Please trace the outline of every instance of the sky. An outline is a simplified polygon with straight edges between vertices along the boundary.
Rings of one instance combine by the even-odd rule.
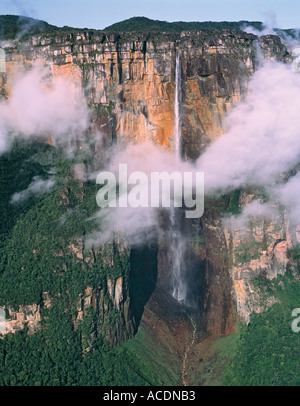
[[[85,0],[0,0],[0,14],[14,14],[37,18],[58,26],[66,25],[81,28],[103,29],[112,24],[136,16],[143,16],[154,19],[172,22],[173,21],[236,21],[243,20],[267,22],[278,28],[300,28],[300,0],[183,0]]]

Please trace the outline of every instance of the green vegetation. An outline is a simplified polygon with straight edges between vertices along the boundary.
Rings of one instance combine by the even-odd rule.
[[[254,238],[252,239],[246,243],[240,244],[235,250],[235,258],[237,263],[242,263],[240,264],[246,263],[254,259],[258,259],[260,256],[260,252],[263,248],[263,243],[261,242],[255,241]]]
[[[259,32],[263,31],[264,27],[263,23],[258,21],[247,21],[245,20],[232,22],[228,21],[212,22],[214,21],[194,22],[182,22],[184,21],[172,22],[154,20],[144,17],[133,17],[117,23],[116,23],[105,28],[104,31],[117,32],[121,32],[160,33],[164,32],[169,33],[179,33],[183,31],[190,31],[203,30],[210,31],[227,29],[243,31],[246,27],[250,27]],[[297,29],[283,29],[275,28],[274,32],[282,38],[290,37],[295,39],[300,37]]]
[[[177,356],[169,347],[170,344],[167,339],[165,342],[156,340],[148,334],[146,332],[141,325],[136,336],[132,339],[122,344],[122,346],[129,354],[135,358],[136,364],[139,368],[147,382],[147,384],[159,386],[162,385],[175,386],[180,384],[180,361]],[[166,329],[162,320],[159,320],[160,324],[159,329]]]
[[[194,386],[224,386],[224,379],[228,365],[234,357],[235,351],[239,341],[240,333],[240,325],[238,322],[235,327],[236,332],[228,336],[213,338],[208,337],[198,344],[195,352],[201,355],[194,360],[193,360],[190,367],[190,384]]]
[[[0,182],[2,194],[0,203],[3,216],[0,232],[0,304],[6,307],[7,314],[22,305],[40,304],[41,327],[33,333],[28,326],[14,334],[10,333],[0,340],[0,385],[63,385],[145,385],[160,384],[157,373],[153,372],[148,362],[136,353],[134,347],[123,345],[112,349],[108,341],[104,339],[106,332],[113,331],[120,319],[120,314],[111,304],[111,300],[105,288],[107,278],[127,276],[129,269],[128,253],[121,244],[112,242],[94,250],[82,250],[85,239],[94,228],[94,221],[88,220],[98,208],[95,197],[97,190],[95,182],[83,184],[73,176],[73,164],[81,158],[67,159],[63,152],[50,146],[30,141],[14,142],[10,152],[0,156]],[[86,310],[83,319],[74,324],[77,313],[79,295],[83,293],[87,285],[94,290],[103,289],[106,313],[102,319],[93,305]],[[47,179],[55,177],[55,188],[45,195],[34,195],[18,205],[11,204],[11,198],[14,193],[27,189],[35,175]],[[51,306],[47,307],[44,302],[44,291],[51,300]]]
[[[44,33],[52,33],[58,30],[59,28],[53,25],[48,24],[47,22],[27,17],[14,15],[0,15],[0,39],[13,39],[17,37],[19,38],[28,35],[32,35]]]
[[[89,30],[88,28],[76,28],[67,26],[59,27],[50,24],[44,21],[35,19],[29,17],[14,15],[0,15],[0,40],[20,39],[24,39],[32,35],[56,35],[62,33],[72,33],[74,38],[75,33],[85,32]]]
[[[223,384],[230,385],[253,386],[291,386],[300,384],[300,357],[299,334],[292,331],[291,324],[293,319],[291,316],[292,310],[299,307],[300,287],[299,280],[295,280],[294,275],[288,274],[281,276],[274,281],[264,280],[265,287],[280,302],[274,304],[265,312],[258,314],[252,314],[249,325],[242,325],[240,338],[231,361],[228,366],[225,379]]]
[[[272,296],[278,301],[262,313],[252,313],[249,324],[237,323],[235,333],[229,336],[213,339],[209,345],[205,345],[205,341],[199,344],[197,352],[202,354],[200,360],[196,359],[191,365],[192,385],[249,386],[300,386],[300,358],[299,333],[292,332],[292,324],[293,319],[292,314],[293,309],[300,307],[300,280],[288,271],[285,276],[280,276],[271,281],[265,278],[258,278],[256,287],[264,291],[266,300]]]
[[[95,196],[96,192],[95,185],[88,185],[81,187],[80,182],[74,179],[71,174],[71,162],[57,156],[55,180],[57,186],[46,196],[33,196],[22,204],[12,205],[10,201],[12,193],[26,189],[34,176],[48,175],[49,166],[44,166],[32,159],[38,153],[51,149],[51,147],[27,143],[19,143],[14,146],[11,152],[0,157],[0,183],[5,191],[1,203],[5,221],[2,225],[0,237],[2,244],[0,263],[1,276],[0,281],[1,303],[13,306],[25,304],[40,303],[42,292],[56,293],[67,287],[73,295],[78,295],[88,283],[100,279],[103,272],[99,269],[88,268],[76,255],[70,247],[78,245],[78,240],[91,229],[91,224],[85,220],[96,210]]]
[[[9,334],[0,340],[0,385],[9,386],[48,386],[68,386],[73,385],[88,386],[149,385],[148,380],[142,373],[143,368],[131,354],[121,346],[113,349],[100,337],[94,341],[92,348],[86,353],[82,353],[81,340],[81,330],[74,331],[70,316],[65,310],[67,303],[67,296],[63,297],[48,311],[46,324],[43,329],[29,336],[25,329],[13,334]]]
[[[0,385],[66,385],[177,385],[180,380],[180,361],[175,353],[170,335],[161,321],[157,321],[168,340],[160,343],[141,326],[136,337],[113,349],[105,338],[107,333],[120,323],[120,313],[110,305],[110,298],[106,291],[104,298],[107,314],[101,321],[93,305],[75,325],[79,295],[90,285],[94,291],[105,286],[107,278],[115,278],[128,275],[130,265],[127,251],[121,246],[113,242],[94,252],[82,249],[82,243],[94,227],[94,223],[89,220],[97,208],[95,196],[97,191],[95,183],[83,183],[73,177],[73,164],[80,161],[80,156],[68,160],[63,152],[48,145],[24,141],[14,143],[10,152],[0,156],[0,185],[2,192],[0,205],[3,216],[0,231],[0,305],[6,306],[6,311],[24,305],[39,304],[42,318],[40,329],[33,333],[27,328],[0,339]],[[249,326],[242,325],[235,335],[214,340],[207,351],[202,343],[198,344],[197,354],[203,352],[201,359],[191,364],[189,380],[192,385],[299,385],[300,365],[299,336],[291,330],[291,311],[299,306],[300,283],[291,273],[272,281],[260,277],[257,281],[256,288],[263,292],[265,300],[272,296],[279,301],[262,314],[253,314]],[[138,268],[147,263],[150,272],[155,266],[143,251],[135,258],[136,277],[131,279],[131,291],[137,315],[144,303],[143,298],[151,295],[150,282],[145,285],[144,281],[138,279]],[[20,204],[11,204],[12,195],[28,188],[35,175],[45,179],[55,178],[55,188],[45,195],[33,195]],[[225,212],[239,213],[240,190],[227,195],[215,200],[215,209]],[[248,244],[241,246],[235,254],[238,262],[246,262],[256,257],[262,244],[251,240]],[[300,249],[297,245],[288,251],[292,261],[299,261]],[[52,299],[50,308],[44,306],[43,295],[46,291]],[[205,239],[198,236],[190,243],[202,245]]]
[[[262,30],[263,26],[261,22],[251,22],[247,21],[231,22],[224,21],[222,22],[184,22],[180,21],[171,23],[166,21],[152,20],[148,18],[144,17],[135,17],[119,22],[105,28],[105,31],[124,32],[136,31],[143,32],[180,32],[186,30],[209,30],[224,29],[228,28],[238,30],[250,25],[258,30]]]
[[[238,189],[231,192],[230,197],[227,213],[229,213],[233,215],[238,215],[240,214],[242,210],[241,211],[240,201],[241,189]]]
[[[9,333],[0,342],[0,385],[84,385],[177,385],[180,380],[180,361],[174,351],[174,344],[165,325],[158,318],[156,321],[167,340],[160,342],[141,326],[135,337],[114,348],[105,340],[106,334],[120,322],[120,313],[110,305],[110,297],[106,292],[104,299],[107,314],[102,320],[93,305],[85,313],[83,319],[74,324],[79,296],[88,285],[94,290],[105,287],[107,278],[115,278],[128,275],[130,265],[128,255],[124,247],[113,242],[98,250],[82,250],[82,242],[94,227],[94,223],[88,220],[97,209],[95,197],[97,189],[94,183],[83,183],[74,178],[72,167],[80,158],[66,159],[64,153],[50,146],[32,142],[16,142],[9,153],[0,156],[0,182],[2,193],[0,204],[3,215],[0,232],[0,304],[6,306],[6,312],[22,305],[39,304],[42,319],[40,328],[33,333],[28,327],[13,334]],[[256,289],[263,290],[265,300],[274,295],[277,302],[262,314],[252,314],[249,325],[241,325],[236,334],[213,340],[207,349],[204,341],[197,344],[196,353],[204,356],[191,363],[189,381],[194,385],[299,385],[300,367],[299,335],[291,330],[291,311],[299,306],[300,284],[296,276],[288,273],[272,281],[262,278],[257,279]],[[45,195],[34,195],[18,205],[11,204],[11,195],[27,188],[36,175],[44,179],[55,178],[55,188]],[[138,274],[131,280],[131,291],[136,309],[143,308],[143,296],[147,297],[151,294],[150,281],[146,286],[149,291],[142,291],[144,284],[139,280]],[[237,213],[239,209],[239,191],[215,200],[215,209]],[[242,262],[250,260],[260,248],[251,241],[236,253],[237,259]],[[134,259],[136,268],[146,262],[150,272],[155,265],[142,250]],[[296,261],[300,258],[299,247],[295,246],[289,252],[290,259]],[[48,293],[51,298],[51,307],[44,306],[43,292]],[[204,240],[199,237],[190,243],[203,244]]]
[[[215,22],[211,21],[197,22],[182,22],[184,21],[172,22],[154,20],[144,17],[132,17],[132,18],[119,22],[105,28],[103,31],[129,33],[129,32],[152,33],[167,33],[172,34],[184,31],[194,31],[199,30],[212,31],[225,29],[238,30],[243,30],[247,27],[251,27],[259,32],[263,30],[263,23],[258,21],[247,21],[245,20],[232,22],[228,21]],[[79,28],[66,26],[62,27],[58,27],[50,24],[44,21],[22,16],[12,15],[0,15],[0,40],[17,39],[22,39],[32,35],[56,35],[62,33],[73,33],[73,42],[77,32],[88,32],[99,31],[88,28]],[[295,39],[299,37],[298,31],[294,29],[275,29],[273,30],[280,36],[284,38],[287,36]],[[127,39],[122,37],[122,41]],[[155,38],[159,41],[159,36]]]
[[[300,260],[300,244],[296,244],[296,245],[289,249],[288,252],[288,257],[294,261],[296,261]]]
[[[216,193],[213,197],[206,197],[205,203],[205,207],[209,209],[215,210],[219,212],[220,216],[239,215],[242,210],[240,203],[240,198],[242,189],[236,189],[229,193],[225,194]]]

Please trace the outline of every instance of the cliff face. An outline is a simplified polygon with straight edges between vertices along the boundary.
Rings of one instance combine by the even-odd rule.
[[[86,319],[90,325],[88,330],[92,334],[82,333],[82,346],[84,351],[88,351],[95,338],[100,335],[109,341],[112,346],[120,344],[123,340],[132,337],[136,332],[137,327],[136,318],[132,308],[129,292],[129,252],[125,244],[115,241],[104,246],[95,253],[94,250],[85,250],[83,255],[83,241],[78,240],[69,247],[74,255],[73,268],[77,264],[86,271],[90,268],[95,267],[99,261],[103,261],[105,270],[101,284],[94,286],[87,286],[75,299],[71,299],[71,292],[64,290],[69,302],[69,309],[74,330],[81,329]],[[14,333],[27,326],[30,335],[43,327],[47,327],[48,311],[53,307],[53,303],[59,298],[60,293],[56,294],[43,292],[42,297],[38,304],[13,306],[7,305],[0,307],[5,315],[5,328],[1,330],[2,334]],[[71,259],[71,254],[64,254]],[[67,270],[65,265],[63,271]],[[101,273],[101,267],[98,272]]]
[[[265,54],[270,54],[280,59],[284,57],[285,49],[278,38],[273,36],[263,37],[259,40],[253,35],[242,32],[233,33],[229,30],[209,32],[183,32],[179,35],[163,34],[156,36],[141,34],[110,34],[91,32],[76,35],[72,34],[52,37],[42,36],[30,37],[27,42],[9,44],[5,49],[6,68],[7,76],[12,75],[16,67],[38,61],[50,65],[54,75],[69,77],[84,89],[88,103],[99,108],[98,116],[101,129],[111,137],[122,137],[139,142],[145,140],[150,140],[171,149],[174,129],[175,71],[175,50],[179,50],[181,56],[182,72],[182,129],[184,154],[192,159],[213,139],[222,133],[222,119],[233,103],[239,101],[245,87],[247,78],[256,67],[256,47],[260,45]]]
[[[296,264],[289,254],[289,250],[299,242],[298,228],[290,224],[285,209],[278,210],[278,206],[274,204],[274,212],[269,219],[262,217],[250,218],[247,224],[234,224],[234,218],[225,224],[224,231],[229,261],[229,271],[233,284],[233,291],[235,299],[236,307],[241,319],[246,322],[250,322],[250,316],[252,312],[262,312],[275,302],[272,296],[266,296],[257,283],[259,278],[272,280],[279,275],[284,275],[288,268],[293,268]],[[254,199],[254,194],[250,192],[242,192],[239,199],[241,207]]]
[[[31,37],[21,43],[2,44],[5,51],[5,68],[1,74],[1,94],[5,96],[10,91],[7,83],[17,67],[30,65],[35,62],[41,62],[51,68],[53,75],[70,78],[84,91],[88,105],[92,106],[94,124],[105,136],[109,143],[118,138],[138,142],[150,140],[168,149],[172,149],[175,118],[174,114],[175,88],[175,59],[176,49],[180,52],[182,75],[182,151],[185,158],[196,159],[206,146],[223,132],[223,119],[234,103],[239,102],[245,92],[248,79],[257,66],[256,51],[259,47],[267,57],[281,59],[286,58],[286,50],[277,36],[257,37],[251,34],[223,30],[215,31],[183,32],[179,34],[163,34],[156,36],[141,34],[110,34],[89,31],[83,34],[70,33],[59,36],[40,35]],[[234,309],[247,321],[253,308],[247,311],[246,303],[251,294],[247,280],[259,269],[268,269],[269,274],[284,272],[286,265],[286,250],[289,242],[280,230],[276,231],[276,225],[256,225],[253,234],[255,242],[262,243],[266,233],[272,237],[266,246],[262,247],[257,258],[245,261],[241,266],[236,255],[239,245],[246,242],[221,224],[218,211],[212,209],[207,211],[200,222],[187,224],[187,234],[191,238],[190,251],[191,263],[197,282],[195,295],[199,294],[198,302],[202,315],[202,328],[214,334],[231,333],[235,322]],[[131,307],[130,280],[118,276],[106,281],[105,290],[94,291],[87,286],[80,299],[74,325],[83,317],[86,309],[91,306],[98,311],[99,321],[99,332],[105,323],[105,314],[114,314],[109,310],[114,309],[119,318],[112,330],[106,334],[113,344],[121,342],[123,338],[133,336],[136,326]],[[141,275],[150,280],[152,286],[140,303],[132,305],[135,310],[135,318],[140,319],[146,296],[150,295],[158,277],[159,282],[167,280],[168,272],[163,249],[165,242],[159,242],[158,251],[149,255],[149,259],[157,268],[158,276],[152,268],[150,278],[144,271],[138,276],[134,270],[130,273],[136,286],[141,286]],[[106,291],[110,299],[108,306],[102,298]]]

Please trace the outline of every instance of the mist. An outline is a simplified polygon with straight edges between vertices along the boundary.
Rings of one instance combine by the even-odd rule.
[[[251,78],[245,99],[235,106],[225,119],[224,125],[225,133],[209,145],[194,164],[187,162],[177,162],[173,153],[148,143],[123,147],[114,151],[107,169],[116,174],[119,163],[128,163],[128,173],[139,170],[150,176],[150,171],[185,172],[183,171],[204,172],[205,188],[205,196],[212,196],[229,193],[236,189],[247,187],[264,187],[271,201],[267,205],[262,202],[251,203],[238,218],[231,222],[231,226],[241,227],[246,224],[250,216],[271,217],[276,211],[276,204],[280,201],[285,204],[292,216],[291,218],[295,223],[300,212],[300,175],[289,179],[289,172],[295,169],[300,160],[300,75],[293,71],[291,64],[265,60]],[[129,242],[145,241],[139,236],[147,230],[159,229],[157,209],[150,208],[108,208],[99,210],[95,216],[101,223],[105,232],[94,239],[100,238],[101,242],[109,238],[114,230],[118,229],[125,232]]]
[[[258,36],[271,35],[277,35],[275,31],[274,32],[274,28],[278,27],[277,19],[276,14],[273,10],[269,10],[261,14],[264,16],[263,28],[262,31],[258,30],[251,26],[246,26],[242,28],[245,32],[253,34]]]
[[[88,245],[97,245],[110,240],[116,231],[122,231],[126,237],[127,244],[134,246],[153,241],[157,234],[166,232],[161,227],[161,211],[169,213],[172,208],[167,208],[159,209],[151,206],[151,186],[149,181],[148,186],[148,207],[117,207],[107,207],[103,209],[99,209],[90,220],[98,223],[98,227],[101,228],[101,232],[97,232],[89,237]],[[111,160],[105,170],[113,173],[118,181],[119,164],[127,164],[128,175],[134,172],[142,172],[150,180],[151,176],[151,172],[166,172],[170,174],[174,172],[178,172],[183,176],[183,172],[195,172],[195,168],[190,162],[178,162],[174,153],[154,144],[150,142],[146,142],[137,145],[131,144],[117,146],[111,150]],[[171,192],[171,207],[173,203],[173,196]]]
[[[27,189],[21,191],[13,194],[11,198],[10,203],[16,205],[24,202],[30,198],[38,195],[40,196],[45,194],[52,190],[55,185],[55,181],[51,179],[45,180],[38,176],[35,176],[32,181],[29,185]]]
[[[249,232],[248,226],[250,222],[259,220],[260,221],[264,219],[274,219],[278,215],[278,211],[276,206],[269,203],[264,203],[259,200],[255,199],[243,208],[241,214],[228,216],[222,219],[223,225],[227,228],[232,232],[238,232],[241,236],[245,235],[246,236]]]
[[[264,61],[262,67],[254,73],[249,83],[248,92],[243,102],[237,105],[227,117],[225,121],[226,132],[208,147],[206,151],[201,155],[196,164],[198,170],[204,171],[205,177],[205,190],[208,195],[231,192],[235,189],[246,187],[263,187],[267,191],[270,200],[267,207],[261,202],[244,210],[239,218],[233,222],[238,228],[247,222],[251,209],[256,216],[271,216],[275,209],[269,207],[279,202],[286,206],[291,221],[295,224],[299,223],[300,207],[300,173],[290,176],[295,172],[300,161],[300,75],[292,70],[292,66],[277,62]]]
[[[236,188],[248,185],[269,186],[275,186],[279,180],[280,174],[291,169],[299,162],[300,154],[299,132],[300,124],[299,108],[300,104],[300,76],[291,70],[291,66],[276,62],[265,62],[262,68],[254,74],[249,84],[248,93],[244,101],[237,105],[227,117],[225,123],[227,132],[210,145],[205,152],[198,160],[196,166],[205,172],[205,183],[207,192],[211,193],[219,191],[228,192]]]
[[[264,13],[263,12],[264,20],[262,30],[255,29],[253,26],[244,26],[243,30],[248,33],[253,34],[259,37],[269,35],[278,35],[281,39],[282,43],[286,46],[289,52],[293,52],[293,49],[300,46],[300,29],[297,27],[290,27],[289,31],[284,31],[277,27],[279,27],[276,14],[273,10],[270,10]]]
[[[150,142],[137,145],[120,143],[106,151],[106,156],[110,157],[104,169],[117,174],[119,163],[128,165],[128,172],[141,171],[149,177],[151,172],[204,172],[206,195],[226,194],[238,188],[250,186],[261,186],[267,189],[272,199],[281,200],[288,207],[294,222],[300,212],[300,198],[298,198],[299,176],[288,179],[287,173],[295,168],[300,161],[300,117],[299,113],[300,101],[300,76],[293,70],[291,65],[273,61],[263,61],[260,67],[252,76],[249,82],[247,93],[242,101],[231,110],[224,122],[224,134],[209,145],[195,163],[185,162],[178,162],[173,153]],[[66,79],[54,78],[51,71],[36,63],[29,71],[16,72],[9,86],[9,99],[0,101],[0,152],[8,151],[13,141],[18,138],[27,139],[35,136],[46,141],[51,137],[54,144],[74,153],[74,142],[81,139],[83,151],[85,144],[84,135],[89,126],[90,116],[82,95],[82,89]],[[109,208],[98,210],[92,218],[98,224],[98,231],[89,240],[102,243],[110,239],[116,230],[123,231],[128,238],[129,244],[137,244],[147,237],[151,240],[154,230],[160,230],[160,211],[155,208]],[[84,173],[83,167],[77,167],[78,176],[83,179],[96,179],[97,173]],[[101,140],[101,134],[97,132],[97,137]]]
[[[0,153],[7,151],[15,139],[26,139],[35,136],[46,141],[50,136],[55,146],[56,144],[72,150],[72,144],[77,138],[82,138],[89,124],[89,114],[83,99],[81,89],[77,88],[75,84],[64,78],[53,77],[50,70],[40,64],[36,64],[28,71],[21,70],[16,71],[8,85],[9,89],[9,99],[0,101]]]

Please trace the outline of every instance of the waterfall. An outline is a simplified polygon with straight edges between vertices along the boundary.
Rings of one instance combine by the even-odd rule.
[[[187,304],[187,289],[185,281],[182,274],[183,266],[183,260],[185,248],[185,245],[182,239],[180,231],[180,225],[178,220],[178,216],[176,216],[176,212],[173,207],[171,214],[170,246],[170,250],[172,257],[172,295],[179,303]]]
[[[181,233],[180,219],[178,211],[173,207],[171,207],[170,218],[170,230],[169,235],[171,260],[172,262],[172,296],[179,302],[185,304],[186,302],[187,293],[186,284],[182,274],[183,266],[183,259],[185,248],[185,244],[182,238]],[[175,101],[174,108],[175,112],[174,141],[173,147],[177,162],[181,162],[181,64],[179,51],[177,49],[176,54],[175,81]]]
[[[178,50],[176,50],[175,81],[175,119],[174,142],[174,151],[176,155],[177,160],[180,161],[181,159],[181,103],[181,66],[180,55]]]

